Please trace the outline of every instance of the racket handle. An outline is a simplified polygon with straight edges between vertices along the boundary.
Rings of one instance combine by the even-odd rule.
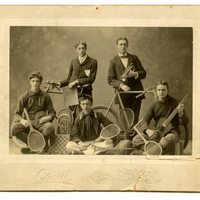
[[[161,125],[158,130],[162,132],[163,130],[164,132],[165,127],[166,126]]]
[[[30,122],[30,119],[26,108],[24,108],[24,112],[27,120]]]

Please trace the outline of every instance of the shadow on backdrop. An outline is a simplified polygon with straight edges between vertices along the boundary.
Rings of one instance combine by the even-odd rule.
[[[98,70],[93,92],[94,100],[94,104],[103,104],[107,105],[110,101],[114,93],[113,89],[107,84],[107,73],[109,62],[117,53],[116,44],[116,38],[123,36],[127,37],[129,41],[129,52],[138,56],[147,72],[147,77],[142,81],[145,88],[156,83],[158,81],[163,79],[169,82],[170,86],[170,94],[175,97],[181,100],[185,93],[192,93],[192,74],[193,68],[192,64],[193,60],[193,32],[192,28],[186,27],[95,27],[47,27],[19,26],[10,28],[10,124],[11,124],[18,99],[21,93],[29,89],[27,75],[32,71],[40,71],[44,77],[44,81],[49,80],[54,80],[59,81],[65,79],[68,73],[69,66],[71,61],[76,55],[74,47],[74,43],[81,40],[86,41],[88,45],[88,55],[97,59],[98,63]],[[52,95],[53,102],[56,110],[63,108],[64,104],[63,97],[58,95]],[[152,101],[153,96],[147,95],[146,99],[143,101],[140,116],[141,118]],[[190,120],[189,127],[190,134],[192,131],[192,104],[191,102],[184,107]]]

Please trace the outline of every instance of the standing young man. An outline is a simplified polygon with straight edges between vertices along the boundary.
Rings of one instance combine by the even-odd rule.
[[[147,127],[146,128],[143,135],[147,140],[152,140],[158,142],[161,146],[163,150],[163,154],[172,154],[174,153],[172,149],[171,148],[178,140],[180,135],[180,131],[179,126],[180,122],[183,124],[188,122],[188,120],[184,113],[184,105],[180,103],[174,98],[169,95],[168,90],[169,92],[169,87],[167,82],[165,81],[161,81],[157,83],[156,91],[157,95],[157,99],[149,108],[146,114],[143,119],[144,127]],[[170,130],[162,137],[161,133],[157,131],[149,129],[149,125],[152,119],[154,119],[157,125],[162,118],[167,118],[173,111],[177,106],[178,110],[178,114],[172,119],[171,124],[172,126]],[[142,149],[143,151],[144,143],[142,139],[141,139],[139,135],[137,135],[137,136],[133,138],[133,146],[137,149]]]
[[[66,79],[58,83],[59,86],[62,87],[67,86],[70,88],[77,87],[78,94],[79,93],[92,95],[92,91],[93,90],[92,85],[95,80],[97,71],[97,60],[94,59],[88,56],[86,52],[87,50],[87,46],[86,42],[80,41],[74,45],[78,55],[78,57],[72,60],[71,65],[70,63],[69,71],[68,75]]]
[[[48,141],[50,138],[50,143],[54,138],[55,134],[55,130],[52,124],[52,122],[55,117],[56,113],[54,109],[52,101],[49,95],[42,91],[40,88],[43,78],[40,72],[34,72],[29,75],[29,79],[30,89],[31,90],[27,91],[20,96],[16,111],[15,110],[14,122],[11,129],[12,133],[12,136],[16,136],[17,138],[25,143],[27,143],[27,138],[30,128],[30,126],[28,120],[23,117],[23,112],[24,108],[26,108],[33,127],[34,128],[42,133],[46,142],[46,145],[44,150],[47,151],[49,146],[48,145]],[[21,151],[23,153],[31,153],[31,150],[28,148],[22,148]]]
[[[146,74],[146,72],[140,61],[136,55],[129,54],[127,51],[128,47],[128,40],[126,37],[122,37],[116,40],[118,55],[113,58],[110,62],[108,73],[108,84],[118,90],[125,91],[123,92],[134,91],[140,91],[144,89],[140,80],[145,78]],[[133,110],[134,114],[134,123],[135,125],[138,121],[141,104],[141,100],[145,97],[143,96],[140,98],[136,99],[136,95],[139,95],[137,94],[127,94],[124,93],[120,95],[122,99],[122,102],[125,108],[129,108]],[[127,68],[131,63],[133,67],[127,74],[127,78],[122,78],[122,75]]]

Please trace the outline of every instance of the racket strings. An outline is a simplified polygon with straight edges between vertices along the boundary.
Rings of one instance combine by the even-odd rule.
[[[121,130],[120,129],[117,125],[113,124],[108,125],[107,127],[103,128],[101,132],[101,136],[104,138],[110,138],[114,137],[119,134]]]
[[[124,108],[120,110],[118,118],[119,118],[120,125],[125,129],[131,129],[129,128],[133,125],[134,119],[134,113],[131,109],[127,108]]]
[[[29,135],[28,139],[29,141],[29,146],[32,151],[39,151],[43,149],[45,145],[45,141],[42,135],[40,134],[42,133],[36,132],[31,132]]]
[[[147,154],[150,155],[161,155],[162,154],[162,150],[161,146],[157,143],[152,141],[149,141],[146,145],[145,147],[146,151]]]

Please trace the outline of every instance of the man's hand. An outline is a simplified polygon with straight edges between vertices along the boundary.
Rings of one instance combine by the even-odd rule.
[[[184,104],[180,103],[179,103],[178,107],[177,107],[179,115],[179,117],[183,116],[183,115],[184,111],[183,113],[184,109]]]
[[[29,127],[30,125],[28,121],[24,119],[21,119],[20,122],[24,127]]]
[[[79,147],[77,143],[73,141],[69,141],[66,145],[66,147],[68,151],[68,152],[73,154],[75,152],[81,152],[81,149],[80,151]]]
[[[154,132],[150,138],[154,141],[156,141],[157,140],[159,136],[159,132],[155,131]]]
[[[70,88],[74,88],[73,87],[78,84],[78,80],[76,80],[68,84],[69,89]]]
[[[39,120],[39,124],[42,124],[50,121],[51,120],[51,116],[47,115],[49,116],[45,116],[43,117]]]
[[[148,136],[151,137],[154,133],[155,131],[150,129],[146,129],[146,131],[145,131]]]
[[[84,143],[81,141],[79,141],[78,144],[80,146],[84,146]]]
[[[79,141],[78,144],[78,148],[81,152],[82,151],[86,150],[89,145],[85,143],[84,143],[81,141]]]
[[[145,131],[148,136],[153,140],[157,140],[159,136],[159,133],[157,131],[149,129],[148,129]]]
[[[132,70],[130,70],[127,76],[129,78],[134,77],[136,80],[138,76],[138,72],[136,72]]]
[[[123,83],[120,87],[123,91],[126,91],[124,92],[130,91],[130,87],[124,84]]]

